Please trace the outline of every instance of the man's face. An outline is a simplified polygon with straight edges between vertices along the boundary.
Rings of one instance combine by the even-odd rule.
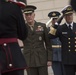
[[[58,18],[53,18],[52,22],[53,26],[55,23],[55,21],[56,23]]]
[[[27,23],[33,23],[34,21],[35,16],[34,11],[33,13],[29,13],[25,14],[25,16]]]
[[[67,23],[69,23],[73,22],[73,13],[68,13],[70,14],[66,14],[64,17]]]

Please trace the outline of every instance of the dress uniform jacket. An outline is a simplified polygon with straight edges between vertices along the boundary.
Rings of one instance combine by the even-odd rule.
[[[3,1],[5,0],[0,0],[0,69],[1,73],[2,73],[15,70],[22,69],[26,68],[26,63],[24,58],[21,52],[20,48],[18,44],[17,39],[18,38],[22,40],[26,39],[27,35],[27,28],[24,21],[20,7],[13,3],[5,2]]]
[[[49,40],[51,41],[52,49],[52,53],[53,57],[52,55],[52,61],[61,61],[61,43],[59,39],[60,38],[57,38]],[[49,33],[50,30],[50,27],[47,28]]]
[[[69,29],[66,24],[64,24],[60,26],[57,28],[57,32],[55,28],[52,28],[52,31],[48,32],[51,33],[51,34],[49,34],[49,36],[51,38],[59,37],[60,40],[62,44],[62,62],[63,62],[63,64],[71,64],[71,65],[73,64],[73,65],[76,65],[76,23],[73,23],[73,30],[69,30]],[[56,33],[53,32],[54,29],[55,29]],[[53,33],[53,34],[52,33]],[[51,35],[52,34],[52,35]]]
[[[51,39],[52,48],[53,54],[53,61],[61,61],[61,41],[60,43],[59,38],[54,38],[56,39]]]
[[[24,40],[24,53],[23,51],[24,55],[24,56],[28,66],[30,67],[34,67],[45,66],[48,60],[50,61],[52,57],[51,53],[51,49],[50,42],[48,36],[46,25],[42,23],[36,22],[35,23],[33,28],[33,32],[31,29],[29,25],[27,25],[28,29],[28,36],[26,40]]]

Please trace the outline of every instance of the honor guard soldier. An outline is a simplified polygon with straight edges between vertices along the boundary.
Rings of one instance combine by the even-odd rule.
[[[24,19],[22,13],[21,8],[15,3],[10,2],[5,0],[0,0],[0,71],[1,75],[24,75],[24,70],[27,66],[23,55],[19,46],[18,43],[17,39],[23,40],[26,39],[27,35],[27,27],[26,27]]]
[[[62,54],[62,58],[63,70],[63,75],[75,75],[76,69],[76,23],[74,22],[73,21],[73,10],[71,6],[70,5],[68,6],[63,10],[62,11],[62,12],[64,16],[64,18],[66,22],[60,26],[58,26],[58,23],[55,23],[55,26],[49,28],[51,29],[49,32],[49,38],[54,38],[59,37],[60,40],[62,45],[62,52],[61,50]],[[61,20],[60,18],[59,20]]]
[[[11,2],[16,4],[22,9],[24,9],[26,5],[24,0],[7,0],[5,1]]]
[[[46,26],[44,23],[38,22],[34,20],[35,16],[35,12],[34,12],[37,7],[36,7],[32,5],[27,5],[24,10],[24,12],[26,20],[27,24],[26,22],[28,29],[28,36],[26,40],[24,40],[23,44],[24,42],[24,49],[23,53],[26,61],[27,63],[27,67],[28,65],[29,69],[27,69],[27,74],[30,75],[48,75],[47,66],[50,66],[51,64],[52,57],[51,50],[50,41],[48,37],[48,34]]]
[[[75,11],[76,13],[76,0],[70,0],[70,3],[72,7]]]
[[[60,38],[54,38],[56,39],[52,39],[50,40],[52,45],[53,55],[52,66],[54,74],[55,75],[62,75],[62,71],[61,67],[62,69],[61,62],[61,43],[59,39]],[[51,24],[52,22],[51,26],[55,25],[55,21],[56,23],[58,19],[60,15],[61,14],[57,11],[51,11],[50,13],[49,11],[48,17],[51,19],[52,18]],[[50,30],[50,27],[49,28]]]

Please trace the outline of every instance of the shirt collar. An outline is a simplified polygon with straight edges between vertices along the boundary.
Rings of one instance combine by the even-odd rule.
[[[72,30],[73,28],[73,23],[74,22],[70,23]],[[66,24],[69,28],[69,25],[66,21]]]

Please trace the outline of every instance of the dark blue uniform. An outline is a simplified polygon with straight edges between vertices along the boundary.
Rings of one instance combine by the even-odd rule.
[[[75,75],[76,69],[76,23],[74,22],[73,21],[73,9],[70,5],[68,6],[62,10],[62,14],[63,12],[63,16],[62,15],[57,22],[56,24],[55,22],[55,25],[51,27],[50,26],[49,38],[54,38],[59,37],[60,41],[61,41],[62,49],[61,51],[62,55],[62,59],[63,71],[63,75]],[[58,23],[59,25],[63,17],[64,16],[64,17],[66,21],[67,22],[63,24],[59,26],[58,27]]]
[[[55,75],[62,75],[62,63],[61,50],[61,43],[59,39],[60,38],[55,38],[50,40],[51,42],[53,55],[52,64],[52,68]],[[49,31],[49,28],[48,29]]]
[[[53,59],[52,63],[53,61],[52,66],[53,70],[55,75],[62,75],[62,68],[61,64],[62,66],[61,61],[62,61],[61,58],[61,41],[60,43],[59,38],[54,38],[56,39],[51,39],[52,46],[53,54]]]
[[[26,63],[24,58],[21,52],[21,50],[18,44],[17,39],[18,38],[22,40],[26,39],[27,35],[27,28],[24,21],[20,7],[18,6],[14,3],[5,2],[4,0],[0,0],[0,71],[2,74],[3,75],[23,75],[21,71],[19,70],[22,70],[26,68]],[[17,71],[19,72],[16,72]]]
[[[63,62],[64,68],[67,68],[65,69],[67,71],[68,70],[69,71],[69,74],[68,75],[75,75],[73,71],[75,71],[76,69],[74,67],[76,67],[76,60],[75,60],[76,59],[76,23],[73,23],[73,30],[69,30],[69,29],[66,24],[64,24],[58,27],[57,31],[57,30],[55,35],[51,35],[50,33],[49,36],[50,38],[56,38],[56,37],[59,37],[59,38],[62,44],[62,51],[61,52],[62,52],[62,62]],[[70,68],[70,67],[72,67]],[[50,32],[51,33],[51,32]],[[74,69],[73,69],[74,68]],[[63,69],[64,70],[64,69]],[[65,73],[65,72],[64,72]],[[64,74],[65,75],[65,74]]]
[[[61,41],[60,43],[59,38],[54,38],[56,39],[52,39],[50,40],[52,45],[53,55],[52,67],[53,69],[54,75],[62,75],[62,70],[61,57]],[[48,15],[49,18],[52,18],[52,25],[50,26],[54,26],[54,24],[57,20],[59,18],[60,14],[58,11],[51,11]],[[50,27],[48,27],[48,30],[50,30]]]

